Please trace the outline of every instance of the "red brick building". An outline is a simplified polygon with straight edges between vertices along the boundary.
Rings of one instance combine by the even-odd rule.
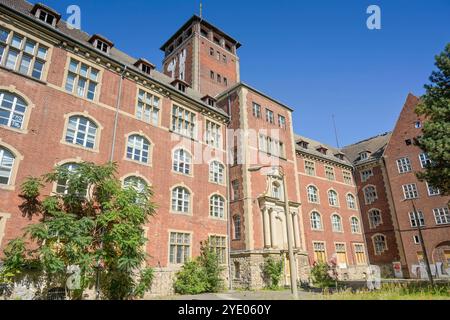
[[[311,265],[317,262],[328,262],[333,261],[337,264],[338,270],[342,279],[361,279],[367,267],[366,249],[363,225],[361,221],[360,208],[357,197],[357,188],[353,176],[353,165],[340,150],[301,136],[296,136],[296,157],[300,187],[302,215],[302,225],[304,230],[306,247],[309,254],[309,264]]]
[[[360,202],[367,204],[362,207],[363,221],[366,227],[366,235],[371,263],[384,266],[385,274],[395,275],[392,262],[402,267],[397,270],[397,277],[426,277],[426,270],[424,264],[424,255],[417,226],[421,226],[424,242],[430,263],[433,275],[437,277],[450,277],[450,216],[448,205],[450,198],[441,196],[439,190],[425,182],[419,181],[416,176],[430,161],[428,157],[414,142],[422,133],[422,126],[425,119],[418,117],[415,111],[420,99],[410,94],[408,97],[392,134],[387,134],[344,148],[344,151],[355,164],[358,173],[356,177],[359,191]]]
[[[78,30],[69,28],[52,9],[39,5],[33,6],[27,2],[1,0],[0,5],[0,241],[2,249],[8,241],[21,234],[24,227],[36,221],[37,217],[30,220],[23,217],[18,207],[20,203],[19,193],[21,184],[27,176],[39,176],[52,170],[59,163],[74,168],[77,162],[88,161],[100,164],[115,160],[119,166],[118,176],[127,184],[148,184],[153,186],[158,212],[148,225],[148,263],[158,271],[153,292],[169,292],[174,271],[178,270],[184,261],[199,254],[199,243],[209,238],[213,239],[223,263],[227,264],[227,168],[225,164],[225,131],[229,118],[225,112],[203,101],[200,93],[189,88],[182,88],[169,77],[155,70],[153,65],[144,59],[136,59],[116,49],[111,41],[99,35],[92,36]],[[47,185],[46,193],[64,192],[64,185]]]

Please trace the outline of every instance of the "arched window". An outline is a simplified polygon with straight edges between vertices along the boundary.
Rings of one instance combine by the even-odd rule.
[[[210,181],[215,183],[222,184],[224,183],[224,174],[225,168],[223,164],[222,164],[218,161],[212,161],[210,165],[209,176],[210,174]]]
[[[377,235],[373,237],[373,241],[375,253],[376,255],[380,255],[387,250],[387,248],[386,237],[383,235]]]
[[[173,170],[176,172],[188,175],[192,174],[191,173],[192,158],[190,154],[186,151],[183,149],[176,149],[173,155]]]
[[[307,188],[308,200],[311,203],[317,203],[319,202],[318,189],[314,186],[310,186]]]
[[[240,215],[235,215],[233,219],[234,227],[234,240],[240,240],[241,238],[241,219]]]
[[[133,188],[139,193],[143,193],[148,186],[147,182],[143,179],[139,177],[135,176],[128,176],[124,181],[124,187],[127,188]]]
[[[361,232],[361,228],[359,219],[356,217],[352,217],[351,220],[351,232],[355,234],[360,234]]]
[[[132,160],[146,164],[149,163],[150,149],[150,143],[145,137],[138,135],[132,135],[128,138],[127,149],[127,159]]]
[[[331,189],[328,193],[328,197],[330,206],[335,206],[335,207],[339,206],[338,195],[336,191],[332,190]]]
[[[7,149],[0,146],[0,185],[9,185],[11,182],[12,168],[13,170],[15,160],[15,156],[8,150]]]
[[[17,129],[23,129],[24,120],[26,112],[27,107],[27,103],[23,99],[17,95],[3,90],[0,90],[0,126],[6,126]]]
[[[210,198],[210,216],[216,218],[224,219],[225,217],[225,203],[224,198],[218,195],[215,195]]]
[[[182,213],[189,213],[190,211],[190,200],[191,196],[190,192],[186,188],[180,187],[176,187],[176,188],[172,190],[172,211]]]
[[[342,232],[343,230],[342,224],[342,220],[340,216],[336,214],[332,215],[332,228],[333,232]]]
[[[381,212],[377,209],[373,209],[369,211],[368,216],[369,214],[369,219],[370,227],[372,228],[376,228],[382,224],[382,217]]]
[[[279,183],[278,182],[274,182],[272,185],[272,197],[276,199],[281,199],[281,187]]]
[[[69,188],[71,187],[75,190],[72,191],[75,192],[81,197],[85,197],[86,196],[88,191],[88,187],[86,186],[81,187],[73,184],[72,185],[70,179],[76,176],[77,178],[79,178],[79,175],[77,176],[77,171],[79,167],[80,166],[76,163],[69,163],[62,165],[62,168],[67,171],[63,174],[68,178],[64,179],[60,179],[56,184],[56,193],[66,195],[70,192]]]
[[[90,149],[94,149],[96,145],[96,139],[98,126],[94,122],[87,118],[82,116],[73,116],[69,118],[69,120],[65,140],[68,143],[81,146]]]
[[[347,197],[347,205],[349,209],[356,209],[356,201],[355,197],[351,194],[348,194]]]
[[[363,189],[366,204],[371,204],[375,202],[378,198],[377,194],[376,189],[374,186],[368,186]]]
[[[314,230],[322,230],[322,221],[320,213],[316,212],[312,212],[311,215],[311,228]]]

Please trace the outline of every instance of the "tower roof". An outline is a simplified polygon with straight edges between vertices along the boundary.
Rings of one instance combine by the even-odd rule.
[[[177,38],[191,25],[196,22],[200,23],[210,29],[224,37],[226,40],[230,42],[238,48],[242,45],[236,40],[232,37],[220,29],[199,16],[198,15],[194,15],[177,31],[161,46],[160,50],[165,51],[166,47],[168,46]]]

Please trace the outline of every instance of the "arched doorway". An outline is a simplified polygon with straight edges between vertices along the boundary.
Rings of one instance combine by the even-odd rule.
[[[446,241],[437,245],[433,251],[432,256],[433,262],[436,266],[437,270],[437,276],[440,277],[450,278],[450,241]]]

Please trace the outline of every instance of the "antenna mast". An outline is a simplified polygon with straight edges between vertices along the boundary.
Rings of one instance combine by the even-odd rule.
[[[337,128],[335,119],[335,115],[333,113],[332,117],[334,129],[336,141],[337,147],[339,150],[340,146],[338,136]]]
[[[203,5],[202,0],[200,0],[200,18],[203,19]]]

